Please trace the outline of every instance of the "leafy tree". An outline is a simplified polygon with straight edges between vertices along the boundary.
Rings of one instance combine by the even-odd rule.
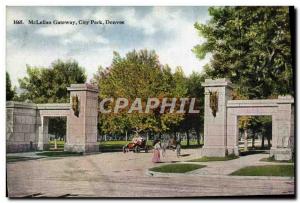
[[[293,75],[294,71],[292,66],[290,22],[288,7],[210,7],[209,12],[211,18],[207,24],[203,24],[195,23],[195,27],[199,33],[199,35],[205,39],[204,43],[198,45],[193,48],[193,51],[199,59],[203,59],[207,54],[211,54],[211,59],[209,63],[205,65],[204,70],[208,77],[213,78],[229,78],[236,86],[233,96],[238,96],[237,99],[250,99],[275,98],[279,95],[290,94],[294,94],[294,86]],[[241,118],[240,126],[245,134],[249,129],[253,129],[264,124],[260,131],[264,132],[263,136],[268,136],[268,141],[270,146],[270,136],[265,135],[267,131],[271,135],[270,125],[271,121],[263,118],[259,119],[246,117]]]
[[[156,97],[161,99],[164,97],[179,97],[185,94],[186,89],[178,85],[176,87],[176,82],[184,84],[184,79],[182,69],[178,68],[175,75],[171,74],[171,69],[166,65],[164,66],[160,64],[158,57],[154,51],[142,50],[138,51],[134,51],[127,53],[125,57],[122,57],[115,51],[111,66],[105,69],[100,66],[92,81],[92,82],[98,85],[101,90],[99,94],[100,100],[107,98],[126,98],[130,100],[129,106],[121,111],[117,114],[99,114],[99,126],[101,133],[117,133],[121,134],[126,133],[129,131],[136,134],[148,132],[157,133],[161,133],[170,130],[173,126],[178,124],[182,119],[183,115],[167,114],[159,114],[159,107],[150,111],[150,113],[146,114],[134,112],[129,115],[127,112],[135,98],[141,98],[143,109],[145,109],[147,98]]]
[[[228,78],[237,85],[237,91],[250,98],[267,98],[273,95],[286,94],[294,94],[293,85],[293,74],[291,50],[291,39],[289,19],[289,11],[288,7],[211,7],[208,12],[211,16],[211,20],[206,24],[195,23],[195,27],[201,36],[205,38],[205,42],[194,47],[193,51],[199,59],[203,59],[209,52],[212,55],[210,63],[206,65],[205,70],[207,75],[212,78],[223,77]]]
[[[15,97],[16,91],[15,93],[15,88],[12,87],[10,77],[7,71],[6,74],[6,100],[8,101],[13,100],[13,98]]]
[[[205,79],[205,75],[201,73],[199,73],[193,72],[187,79],[187,85],[186,83],[187,89],[187,93],[188,97],[192,98],[196,98],[196,102],[195,106],[200,110],[200,114],[186,114],[184,119],[181,124],[180,128],[186,130],[184,131],[188,131],[194,129],[196,133],[197,139],[197,144],[200,145],[200,132],[203,131],[204,123],[204,86],[203,88],[201,84]]]
[[[69,101],[69,95],[67,89],[72,83],[83,83],[86,81],[86,77],[84,69],[78,65],[77,61],[68,61],[64,62],[60,60],[57,60],[52,63],[50,68],[36,67],[31,67],[27,65],[27,76],[19,80],[20,87],[23,91],[21,94],[21,98],[28,100],[35,103],[60,103]]]
[[[23,91],[17,100],[28,101],[36,103],[61,103],[69,101],[69,95],[67,89],[71,84],[82,83],[86,82],[86,77],[84,69],[78,65],[77,61],[66,61],[66,62],[59,60],[53,62],[49,68],[37,67],[31,67],[27,65],[27,76],[19,80],[20,87]],[[49,122],[49,133],[57,136],[64,136],[66,132],[66,119],[58,117],[56,118],[51,118]]]

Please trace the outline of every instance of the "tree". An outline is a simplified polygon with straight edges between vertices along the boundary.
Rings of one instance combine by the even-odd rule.
[[[15,93],[15,88],[12,88],[10,77],[7,71],[6,74],[6,100],[8,101],[13,100],[13,98],[15,97],[16,91]]]
[[[52,66],[48,68],[40,67],[31,67],[27,65],[27,76],[19,80],[19,84],[22,92],[18,100],[24,101],[28,101],[36,103],[58,103],[69,102],[69,94],[67,88],[72,84],[85,83],[86,79],[85,70],[81,67],[80,67],[76,61],[66,61],[56,60],[50,65]],[[57,136],[64,136],[66,132],[66,118],[56,117],[58,118],[51,118],[49,121],[49,133],[54,134]]]
[[[144,50],[128,52],[125,57],[122,57],[115,51],[111,66],[105,69],[100,66],[92,81],[93,83],[98,85],[101,90],[99,94],[100,100],[107,98],[126,98],[130,100],[130,104],[137,98],[141,98],[143,109],[145,109],[147,99],[153,97],[161,99],[164,97],[179,97],[185,94],[185,89],[178,85],[176,87],[176,82],[183,84],[184,80],[182,69],[178,68],[175,75],[172,74],[169,66],[160,64],[157,54],[153,51]],[[129,107],[130,105],[118,113],[104,114],[99,114],[99,127],[102,133],[107,134],[113,133],[122,134],[128,131],[132,132],[136,134],[148,132],[160,133],[168,131],[176,125],[183,119],[183,115],[168,114],[166,113],[160,114],[158,108],[151,110],[148,114],[135,112],[128,114]]]
[[[208,9],[212,19],[206,24],[195,23],[195,27],[201,36],[205,38],[205,42],[199,45],[195,46],[193,50],[198,58],[202,59],[210,52],[212,56],[210,63],[206,65],[205,70],[207,75],[212,78],[223,77],[229,78],[233,83],[237,85],[237,91],[251,99],[256,98],[267,98],[271,96],[283,94],[294,94],[293,83],[293,74],[291,50],[291,38],[289,20],[289,11],[288,7],[212,7]]]
[[[211,17],[210,21],[206,24],[195,23],[195,27],[199,33],[199,35],[205,39],[203,43],[194,47],[193,51],[199,59],[203,59],[207,54],[211,54],[211,62],[205,65],[204,70],[208,77],[213,78],[229,78],[236,86],[234,93],[249,99],[275,98],[279,95],[291,94],[294,95],[294,86],[293,75],[294,71],[292,66],[290,22],[288,7],[210,7],[209,12]],[[263,122],[264,119],[258,119],[257,122],[265,123],[263,132],[270,132],[269,122]],[[247,129],[253,124],[252,119],[245,118]],[[248,132],[245,128],[243,132]],[[263,134],[263,138],[268,135]],[[270,146],[270,139],[268,139],[269,144]]]
[[[251,116],[241,116],[239,120],[239,127],[242,131],[244,134],[244,151],[248,151],[248,133],[249,125],[251,120]]]
[[[78,65],[77,61],[68,61],[64,62],[60,60],[57,60],[52,63],[50,68],[36,67],[31,67],[27,65],[27,76],[19,80],[19,85],[23,92],[21,94],[21,98],[28,100],[35,103],[60,103],[69,101],[69,94],[66,88],[72,84],[81,83],[85,83],[86,77],[84,69]]]
[[[197,139],[197,144],[200,145],[200,132],[203,131],[204,125],[204,87],[202,87],[201,82],[202,84],[205,80],[205,75],[201,73],[199,73],[193,72],[187,79],[187,86],[188,92],[187,90],[187,95],[192,98],[196,98],[196,106],[199,108],[200,112],[199,114],[186,114],[181,126],[183,128],[190,129],[194,129],[196,133]]]

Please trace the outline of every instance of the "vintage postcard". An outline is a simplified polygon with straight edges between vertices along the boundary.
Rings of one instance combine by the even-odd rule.
[[[295,7],[280,6],[76,6],[6,6],[6,176],[7,198],[143,198],[260,197],[269,198],[274,197],[295,198],[295,192],[295,88]]]

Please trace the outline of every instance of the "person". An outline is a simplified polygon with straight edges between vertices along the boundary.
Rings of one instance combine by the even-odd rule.
[[[158,141],[154,141],[154,146],[153,155],[152,162],[157,163],[161,162],[160,157],[160,151],[161,147],[160,140],[156,140]]]

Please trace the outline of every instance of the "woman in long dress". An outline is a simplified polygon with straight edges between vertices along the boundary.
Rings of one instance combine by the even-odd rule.
[[[156,163],[161,162],[160,157],[160,151],[161,147],[160,142],[159,140],[155,142],[154,146],[152,162]]]

